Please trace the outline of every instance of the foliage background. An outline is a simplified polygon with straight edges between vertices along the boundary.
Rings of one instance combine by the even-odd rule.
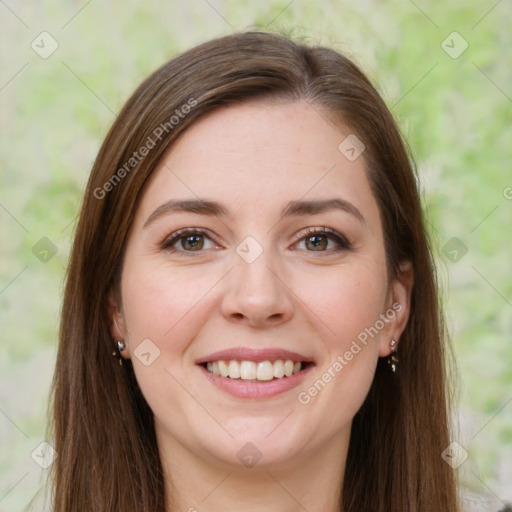
[[[512,497],[512,372],[511,330],[512,294],[510,227],[512,201],[510,164],[511,130],[511,3],[507,0],[400,1],[270,0],[259,2],[224,0],[134,1],[72,1],[42,0],[38,2],[0,0],[1,65],[0,70],[0,217],[1,233],[0,300],[1,338],[0,361],[0,511],[20,511],[42,484],[44,473],[29,456],[45,436],[47,398],[54,364],[61,296],[71,239],[85,184],[99,146],[120,107],[144,77],[177,53],[210,38],[249,28],[280,31],[314,43],[330,45],[352,56],[373,80],[398,120],[414,154],[419,169],[425,207],[439,265],[443,297],[460,373],[459,411],[453,436],[470,455],[457,471],[464,486],[469,510],[495,510]],[[58,42],[58,50],[45,60],[30,47],[45,30]],[[456,30],[470,46],[456,59],[446,53],[441,43]],[[33,248],[45,236],[58,252],[45,263]],[[444,45],[459,50],[463,41],[451,38]],[[47,240],[41,246],[52,249]]]

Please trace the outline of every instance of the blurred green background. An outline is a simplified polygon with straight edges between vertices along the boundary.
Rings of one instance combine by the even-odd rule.
[[[204,40],[249,28],[278,31],[312,43],[329,45],[351,56],[373,80],[399,122],[418,164],[424,202],[441,278],[442,295],[460,373],[460,389],[454,439],[470,454],[457,470],[467,499],[467,510],[497,510],[506,499],[512,501],[512,291],[510,230],[512,205],[511,144],[511,3],[507,1],[336,1],[332,0],[236,1],[54,1],[26,2],[0,1],[0,38],[2,45],[0,79],[1,166],[0,171],[0,317],[1,321],[0,374],[0,512],[21,510],[43,482],[44,472],[35,462],[38,444],[45,440],[47,398],[54,365],[63,281],[76,218],[85,184],[101,142],[121,106],[143,78],[174,55]]]

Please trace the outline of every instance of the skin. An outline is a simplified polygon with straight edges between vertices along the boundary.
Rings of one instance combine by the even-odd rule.
[[[128,238],[119,294],[111,293],[110,306],[113,336],[123,338],[127,346],[122,356],[132,359],[137,381],[155,417],[157,439],[166,478],[178,510],[218,511],[236,509],[242,501],[247,512],[336,511],[353,418],[370,389],[378,358],[390,355],[390,339],[399,340],[407,321],[413,277],[410,264],[388,285],[381,219],[365,173],[363,156],[349,162],[337,147],[351,131],[330,123],[306,102],[272,104],[256,101],[214,110],[195,123],[166,154],[154,172],[142,196]],[[316,362],[302,385],[266,400],[243,400],[220,391],[206,379],[194,361],[213,352],[235,346],[283,348],[305,354]],[[308,404],[299,403],[297,395],[311,386],[344,353],[363,330],[373,325],[396,302],[403,307]],[[364,215],[364,222],[339,209],[312,215],[280,218],[280,210],[291,200],[325,199],[339,196],[349,201]],[[231,214],[226,217],[174,212],[159,217],[143,227],[154,210],[169,199],[210,199],[224,204]],[[204,228],[210,233],[198,240],[205,245],[195,250],[183,238],[174,243],[175,253],[161,247],[161,242],[181,228]],[[352,249],[336,251],[336,239],[320,237],[320,249],[315,249],[305,228],[332,228],[352,242]],[[255,238],[264,252],[250,264],[236,253],[237,246],[248,236]],[[262,456],[254,467],[245,467],[236,453],[250,441]],[[158,346],[159,355],[148,367],[134,354],[144,339],[150,339],[151,360]]]

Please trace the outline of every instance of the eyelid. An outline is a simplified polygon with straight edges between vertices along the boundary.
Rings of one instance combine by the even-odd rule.
[[[161,249],[173,250],[172,249],[171,245],[175,244],[178,241],[187,236],[198,235],[204,235],[218,245],[214,238],[211,234],[209,230],[202,228],[183,228],[176,231],[165,237],[163,241],[159,245]],[[180,251],[176,250],[176,252],[203,252],[201,251]]]
[[[294,237],[295,240],[301,240],[309,235],[320,234],[330,235],[337,236],[341,238],[344,238],[342,234],[339,233],[335,230],[326,226],[318,226],[316,227],[309,227],[305,228],[297,233]]]

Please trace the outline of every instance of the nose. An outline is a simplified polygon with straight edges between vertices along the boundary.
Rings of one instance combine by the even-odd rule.
[[[235,254],[233,271],[229,272],[224,283],[225,291],[222,302],[222,313],[229,321],[242,323],[257,328],[276,326],[289,321],[293,315],[293,293],[287,284],[280,266],[269,250],[265,250],[255,261],[249,262]]]

